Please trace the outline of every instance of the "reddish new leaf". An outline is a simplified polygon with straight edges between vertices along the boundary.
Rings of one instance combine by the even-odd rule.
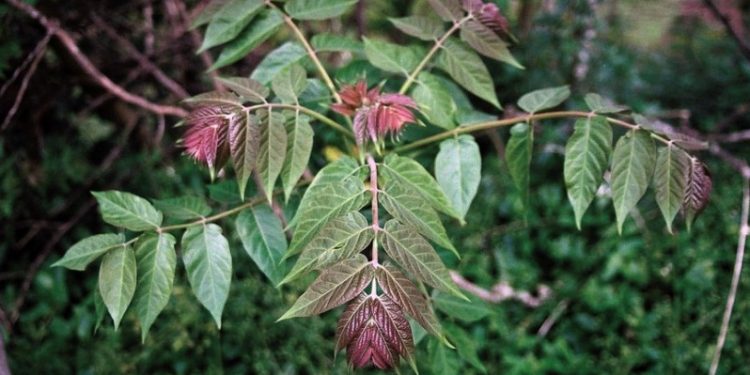
[[[238,112],[232,116],[229,122],[229,146],[236,176],[239,186],[240,196],[244,201],[244,194],[247,183],[255,166],[260,146],[260,128],[257,119],[253,116],[244,112]]]
[[[711,175],[705,164],[696,158],[691,157],[690,162],[690,166],[682,208],[686,218],[688,228],[689,230],[695,218],[705,207],[709,200],[713,185]]]
[[[443,338],[440,325],[427,299],[412,281],[392,263],[387,263],[376,270],[376,276],[378,284],[385,294],[387,295],[422,326],[426,330],[437,337]]]
[[[229,148],[227,138],[229,120],[231,116],[226,112],[228,108],[223,106],[209,106],[196,109],[190,113],[186,119],[186,130],[183,142],[187,154],[197,161],[206,164],[211,170],[213,176],[214,169],[221,168],[226,162],[229,155]]]

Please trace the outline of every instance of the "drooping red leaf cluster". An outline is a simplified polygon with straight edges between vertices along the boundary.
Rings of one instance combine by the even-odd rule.
[[[705,164],[696,158],[691,158],[685,194],[683,200],[683,209],[689,225],[697,215],[701,213],[708,203],[713,186],[711,175]]]
[[[337,351],[346,348],[349,363],[356,368],[361,368],[372,365],[380,369],[390,369],[397,365],[400,357],[410,359],[414,350],[414,346],[411,329],[407,320],[400,307],[386,295],[377,296],[362,294],[349,304],[339,320],[337,331]]]
[[[183,140],[183,146],[187,155],[199,162],[207,165],[212,170],[225,164],[229,156],[229,147],[227,134],[230,116],[226,108],[219,106],[204,106],[193,110],[185,119],[186,130]]]
[[[493,31],[500,36],[509,35],[509,24],[506,18],[501,13],[497,5],[493,3],[485,3],[481,0],[463,0],[463,6],[465,10],[473,15],[475,19],[485,26]]]
[[[365,143],[368,138],[374,143],[388,135],[397,135],[406,123],[415,123],[415,117],[412,111],[417,108],[417,104],[407,96],[393,93],[381,94],[380,88],[376,87],[368,90],[365,81],[360,81],[354,85],[350,85],[343,87],[340,93],[343,103],[334,104],[330,107],[337,113],[347,116],[354,116],[353,126],[357,143],[361,145]]]

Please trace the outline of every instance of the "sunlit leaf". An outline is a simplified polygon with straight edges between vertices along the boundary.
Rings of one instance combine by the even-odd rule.
[[[317,315],[347,302],[357,296],[373,280],[373,267],[364,255],[358,255],[357,257],[346,259],[324,270],[309,287],[306,292],[302,294],[291,308],[278,319],[283,320],[298,317]]]
[[[144,342],[153,323],[169,301],[172,291],[176,265],[175,239],[171,234],[163,233],[161,234],[146,234],[139,239],[135,247],[135,254],[137,262],[137,287],[133,302],[141,325],[142,341]]]
[[[54,267],[64,267],[72,270],[83,271],[90,263],[114,248],[122,245],[125,241],[125,237],[121,234],[99,234],[82,239],[68,249],[63,257],[52,265]]]
[[[229,292],[231,281],[232,261],[227,240],[222,234],[221,228],[215,224],[207,224],[188,228],[181,239],[182,251],[182,258],[186,269],[189,282],[193,291],[200,302],[211,314],[219,328],[221,328],[221,317]]]
[[[267,278],[275,285],[280,282],[287,270],[287,265],[281,260],[287,247],[287,241],[281,222],[270,207],[264,204],[244,211],[237,217],[235,224],[237,233],[246,252]]]
[[[435,159],[435,173],[437,181],[462,219],[465,217],[472,202],[477,193],[481,177],[481,155],[478,147],[472,136],[462,135],[455,138],[445,140],[440,145],[440,150]]]
[[[145,199],[130,193],[117,191],[103,191],[101,192],[92,192],[99,205],[99,210],[104,221],[112,225],[134,231],[143,231],[157,228],[162,224],[163,214],[157,210]]]
[[[659,149],[654,174],[653,181],[656,194],[656,200],[667,226],[668,231],[672,234],[672,222],[682,206],[685,196],[688,176],[690,172],[690,158],[688,154],[681,149],[671,144],[670,145]]]
[[[136,288],[136,262],[133,250],[130,246],[118,246],[105,254],[101,261],[98,283],[102,299],[108,311],[114,322],[115,330],[118,329],[122,318],[131,302]]]
[[[622,226],[631,211],[646,192],[653,175],[656,159],[656,146],[654,141],[646,131],[640,130],[632,130],[618,140],[613,153],[612,163],[611,186],[613,202],[617,219],[618,232],[622,233]]]
[[[580,229],[583,215],[595,196],[597,190],[604,179],[604,173],[608,165],[610,155],[612,151],[612,131],[611,127],[604,118],[597,116],[590,116],[585,119],[581,119],[576,122],[574,131],[566,144],[564,170],[564,177],[569,199],[575,213],[576,225]]]

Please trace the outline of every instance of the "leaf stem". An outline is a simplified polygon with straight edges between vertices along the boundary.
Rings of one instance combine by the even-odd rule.
[[[284,21],[291,30],[295,36],[305,49],[308,55],[311,59],[317,70],[319,75],[331,92],[336,102],[341,103],[341,99],[331,78],[323,66],[316,53],[298,26],[294,22],[292,18],[284,11],[274,4],[269,0],[266,1],[267,6],[277,10],[281,13]]]
[[[528,122],[548,119],[569,118],[585,118],[590,116],[591,112],[575,111],[558,111],[528,115],[530,114],[526,114],[510,118],[489,121],[466,126],[460,126],[454,129],[442,132],[396,148],[391,152],[403,152],[412,150],[419,147],[462,134],[497,128],[499,127],[510,126],[522,122]],[[605,117],[609,123],[630,129],[637,129],[641,127],[612,117]],[[669,140],[661,136],[652,133],[652,137],[665,144],[670,144]]]
[[[371,154],[367,154],[367,160],[370,171],[370,190],[372,197],[371,207],[372,213],[372,228],[377,237],[378,230],[380,232],[378,205],[378,187],[377,164]],[[378,265],[378,254],[377,239],[375,238],[372,245],[372,263],[376,268]]]
[[[405,94],[411,86],[420,72],[422,71],[448,38],[459,29],[466,22],[474,17],[470,14],[458,21],[454,22],[454,24],[446,33],[436,40],[434,45],[408,77],[407,79],[401,87],[399,91],[400,94]]]
[[[270,109],[275,108],[296,110],[304,113],[320,121],[341,133],[345,135],[349,138],[354,139],[353,132],[342,125],[322,114],[306,107],[296,104],[268,103],[263,104],[255,105],[248,107],[244,107],[245,111],[251,112],[260,109]]]

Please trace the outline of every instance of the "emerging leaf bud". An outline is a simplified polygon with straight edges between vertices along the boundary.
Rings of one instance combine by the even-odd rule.
[[[465,10],[473,15],[475,19],[488,28],[494,31],[498,36],[509,35],[509,25],[507,19],[501,14],[497,5],[493,3],[485,3],[481,0],[463,0],[463,6]]]
[[[185,134],[183,140],[183,146],[187,155],[199,162],[207,165],[212,171],[223,166],[227,161],[229,154],[229,147],[227,137],[227,133],[229,116],[221,106],[208,106],[198,108],[192,111],[185,120],[186,128]]]

